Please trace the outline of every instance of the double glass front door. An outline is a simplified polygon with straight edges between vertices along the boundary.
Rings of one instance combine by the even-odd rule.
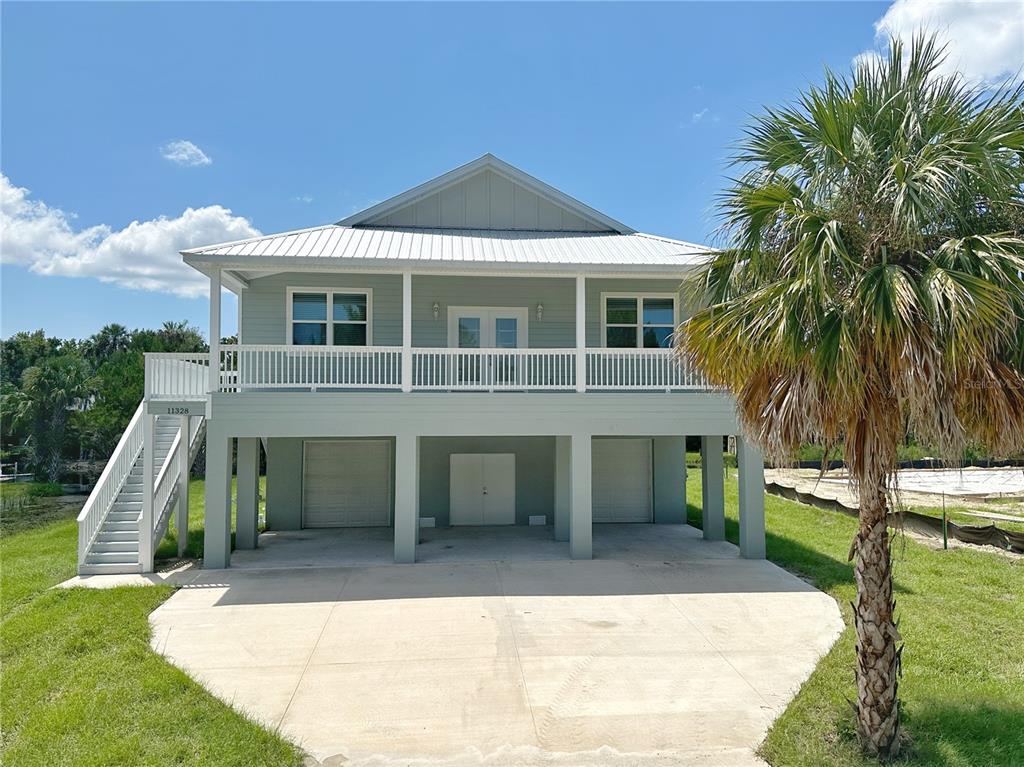
[[[468,350],[513,349],[526,347],[527,310],[523,308],[471,308],[453,307],[449,309],[448,347]],[[514,355],[488,354],[483,351],[458,356],[456,374],[458,384],[487,386],[497,383],[507,384],[516,381],[518,362]]]

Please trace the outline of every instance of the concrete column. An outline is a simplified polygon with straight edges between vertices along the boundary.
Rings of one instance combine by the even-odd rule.
[[[592,437],[588,434],[576,434],[571,437],[570,463],[571,503],[569,525],[570,556],[574,559],[591,559],[593,526],[592,511]]]
[[[576,339],[576,392],[584,392],[586,388],[586,282],[585,278],[581,275],[576,277],[575,319]]]
[[[737,436],[738,479],[739,485],[739,543],[741,556],[750,559],[764,559],[766,554],[765,537],[764,485],[764,467],[762,454],[758,448],[742,437]]]
[[[571,438],[567,436],[557,436],[556,440],[555,453],[555,487],[554,510],[554,537],[556,541],[569,541],[569,533],[571,502]]]
[[[189,440],[190,430],[190,416],[181,416],[179,427],[182,437],[179,441],[178,452],[180,472],[178,480],[177,501],[176,508],[177,552],[179,557],[185,556],[188,540],[189,512],[190,446]]]
[[[155,416],[143,413],[143,489],[142,510],[138,526],[138,554],[142,572],[147,573],[152,572],[154,568],[153,534],[155,513],[154,502],[156,473],[155,468]]]
[[[208,426],[206,460],[205,505],[204,549],[203,566],[208,569],[227,568],[230,563],[231,526],[231,498],[230,494],[231,476],[232,439],[215,426],[215,422],[211,421]]]
[[[209,372],[209,391],[214,394],[220,389],[220,349],[221,327],[221,269],[213,269],[210,276],[210,309],[209,332],[210,359]]]
[[[653,474],[654,522],[658,524],[686,524],[686,478],[685,437],[654,437],[653,442]]]
[[[257,547],[258,539],[258,507],[260,444],[259,438],[239,438],[237,448],[237,487],[236,532],[236,549],[253,549]]]
[[[703,536],[705,540],[725,540],[724,482],[723,435],[706,435],[701,437],[702,515]]]
[[[412,341],[412,276],[410,272],[404,272],[402,276],[403,283],[402,316],[402,335],[403,339],[402,358],[402,392],[412,392],[413,372]]]
[[[396,436],[395,469],[394,553],[395,563],[415,563],[419,523],[419,436],[404,434]]]

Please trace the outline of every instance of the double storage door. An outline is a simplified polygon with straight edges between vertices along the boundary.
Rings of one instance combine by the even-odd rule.
[[[450,525],[515,525],[515,454],[450,454]]]

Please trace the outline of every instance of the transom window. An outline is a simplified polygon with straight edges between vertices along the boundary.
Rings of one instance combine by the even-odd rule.
[[[289,343],[296,345],[316,345],[365,346],[370,343],[369,320],[370,316],[371,294],[369,290],[338,289],[324,290],[294,288],[289,290]]]
[[[665,348],[670,347],[675,326],[675,297],[671,295],[628,295],[617,294],[603,296],[604,326],[604,345],[609,348]]]

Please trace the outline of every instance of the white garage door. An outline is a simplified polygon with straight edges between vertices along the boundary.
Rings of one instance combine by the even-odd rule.
[[[648,439],[593,439],[592,488],[593,521],[612,523],[648,523],[652,521],[652,441]]]
[[[303,528],[389,526],[391,493],[391,446],[388,440],[342,440],[338,441],[309,441],[304,444],[303,507]]]

